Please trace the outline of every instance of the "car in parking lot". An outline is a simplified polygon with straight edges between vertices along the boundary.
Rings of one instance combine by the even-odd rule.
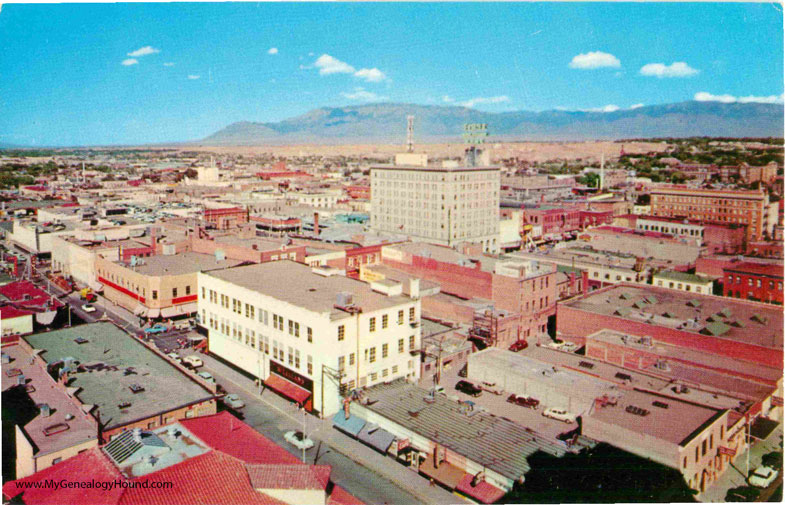
[[[207,382],[213,384],[215,384],[215,380],[213,376],[208,372],[204,371],[197,373],[197,377],[198,376]]]
[[[754,470],[754,472],[748,477],[748,483],[753,486],[761,488],[766,488],[776,480],[779,474],[778,470],[765,466],[760,466]]]
[[[200,357],[193,355],[191,355],[184,358],[183,359],[183,364],[190,367],[195,368],[197,368],[203,366],[203,362]]]
[[[314,446],[314,442],[309,438],[304,435],[302,431],[289,431],[284,434],[284,439],[299,449],[304,449],[306,450],[311,448]]]
[[[564,346],[564,342],[557,342],[553,341],[555,342],[550,342],[546,344],[545,343],[545,347],[549,347],[549,348],[558,350],[562,350]]]
[[[544,410],[542,414],[543,416],[558,420],[567,423],[572,423],[576,422],[576,416],[570,413],[565,410],[560,408],[556,408],[552,407]]]
[[[223,399],[224,404],[233,409],[239,409],[245,406],[244,402],[240,399],[239,395],[233,393],[225,396]]]
[[[481,390],[487,391],[496,395],[501,395],[504,390],[495,383],[482,381],[479,386]]]
[[[562,345],[561,350],[562,350],[566,352],[574,352],[578,350],[579,348],[580,347],[576,344],[571,342],[564,342]]]
[[[144,333],[149,335],[153,334],[157,334],[166,332],[168,329],[166,325],[159,323],[157,323],[151,327],[144,329]]]
[[[518,352],[528,347],[528,344],[526,340],[519,340],[515,342],[509,347],[509,350],[514,352]]]
[[[440,385],[436,385],[431,388],[432,395],[433,394],[439,394],[446,395],[446,391],[444,387]]]
[[[96,312],[97,309],[96,309],[94,305],[88,303],[81,306],[82,310],[83,310],[88,313]]]
[[[182,360],[177,353],[173,352],[167,354],[167,358],[168,356],[169,358],[177,363],[182,363]]]
[[[478,387],[470,382],[463,380],[456,382],[455,389],[473,397],[479,397],[482,393],[482,389]]]
[[[515,404],[521,406],[534,409],[536,410],[538,408],[540,401],[534,398],[522,396],[518,396],[514,394],[512,394],[507,398],[507,402]]]

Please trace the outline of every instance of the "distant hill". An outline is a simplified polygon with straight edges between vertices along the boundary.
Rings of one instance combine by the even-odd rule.
[[[680,103],[646,106],[609,112],[564,111],[556,110],[539,112],[523,111],[491,113],[458,106],[431,106],[389,103],[315,109],[303,115],[274,123],[240,122],[234,123],[198,142],[209,145],[254,145],[315,142],[324,143],[365,143],[370,142],[403,143],[405,139],[406,115],[415,115],[415,136],[417,142],[460,142],[464,123],[488,123],[489,140],[596,140],[605,139],[706,136],[715,137],[782,137],[784,108],[779,104],[705,102],[689,101]]]

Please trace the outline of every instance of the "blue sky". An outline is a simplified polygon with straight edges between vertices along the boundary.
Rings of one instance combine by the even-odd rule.
[[[783,101],[783,17],[779,4],[675,4],[559,3],[361,4],[226,3],[222,4],[155,4],[3,5],[0,14],[0,143],[31,145],[79,145],[152,143],[202,138],[234,121],[278,121],[320,107],[383,101],[447,105],[462,104],[489,111],[565,109],[610,109],[693,100]]]

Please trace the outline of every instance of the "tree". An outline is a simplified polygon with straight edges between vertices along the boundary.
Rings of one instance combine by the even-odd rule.
[[[594,187],[599,188],[599,181],[600,177],[598,173],[594,172],[587,172],[583,177],[578,178],[578,182],[585,185],[589,187]]]

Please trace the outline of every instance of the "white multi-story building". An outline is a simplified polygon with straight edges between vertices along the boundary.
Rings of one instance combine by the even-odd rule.
[[[371,228],[376,231],[410,235],[413,239],[451,247],[458,244],[468,242],[482,243],[484,251],[494,253],[499,251],[499,209],[500,169],[496,167],[425,167],[413,165],[384,165],[371,167]]]
[[[198,274],[200,323],[208,330],[209,351],[263,381],[266,385],[302,405],[309,411],[317,411],[329,416],[341,409],[341,392],[403,377],[412,380],[419,378],[420,321],[419,280],[412,280],[409,289],[411,296],[402,295],[402,284],[383,281],[368,284],[332,273],[335,269],[310,267],[289,260]]]

